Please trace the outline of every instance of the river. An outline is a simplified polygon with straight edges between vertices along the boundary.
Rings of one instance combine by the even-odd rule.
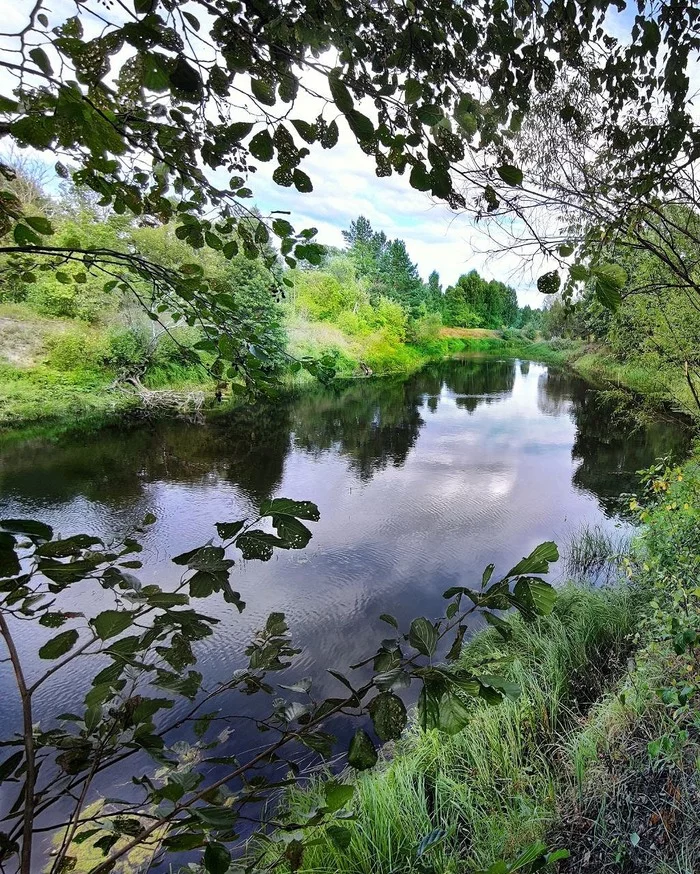
[[[553,539],[562,545],[583,523],[619,528],[619,494],[636,488],[635,471],[667,452],[683,455],[690,439],[678,422],[658,420],[641,428],[614,416],[606,397],[575,376],[540,365],[517,360],[467,359],[434,365],[409,378],[359,381],[344,387],[319,388],[269,405],[262,404],[201,425],[172,421],[101,430],[54,442],[37,438],[0,451],[1,517],[30,517],[49,522],[65,536],[79,531],[103,536],[129,533],[150,510],[158,519],[143,537],[141,580],[167,585],[181,574],[168,558],[207,541],[216,523],[251,516],[264,498],[283,496],[317,502],[322,514],[306,550],[276,553],[271,562],[237,562],[231,581],[248,605],[242,615],[214,595],[219,626],[197,651],[206,684],[228,675],[241,664],[242,648],[272,609],[286,614],[295,643],[302,648],[294,673],[314,676],[327,693],[339,692],[324,668],[342,669],[374,651],[387,629],[377,617],[386,610],[405,622],[418,615],[434,617],[442,613],[442,592],[451,585],[477,583],[486,563],[504,571],[541,541]],[[88,679],[78,668],[48,687],[37,713],[59,701],[62,711],[79,705]],[[19,715],[8,665],[0,668],[3,734]],[[97,612],[106,593],[83,588],[75,597],[86,612]],[[36,650],[37,641],[27,634],[21,643],[27,654]],[[561,564],[552,577],[561,579]]]

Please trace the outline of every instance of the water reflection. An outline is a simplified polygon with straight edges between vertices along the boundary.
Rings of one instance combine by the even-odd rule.
[[[388,610],[403,623],[418,615],[437,616],[442,610],[442,591],[455,584],[474,584],[489,561],[503,571],[544,539],[562,541],[581,522],[613,526],[616,494],[632,487],[636,470],[668,452],[684,453],[689,438],[678,425],[661,421],[639,428],[604,405],[610,401],[573,376],[525,362],[469,359],[436,364],[407,379],[358,381],[247,409],[203,426],[171,421],[127,429],[112,428],[55,443],[35,439],[0,452],[1,515],[50,521],[63,535],[85,530],[101,535],[130,532],[150,510],[159,518],[144,536],[142,580],[166,584],[180,576],[169,557],[207,541],[215,523],[253,513],[262,500],[277,495],[316,501],[322,513],[305,551],[281,553],[268,563],[237,563],[232,584],[249,606],[241,616],[229,605],[215,604],[220,626],[199,650],[199,667],[208,683],[239,666],[242,649],[272,609],[285,612],[296,643],[304,647],[295,672],[315,677],[323,692],[336,693],[325,667],[343,669],[370,653],[387,631],[377,616]],[[68,710],[82,698],[80,678],[72,674],[44,692]],[[80,609],[97,612],[102,594],[76,589]],[[9,676],[0,675],[0,696],[9,695]]]
[[[518,400],[528,402],[531,367],[529,361],[464,359],[431,365],[408,379],[373,380],[313,390],[296,397],[244,409],[205,426],[178,422],[161,422],[146,426],[106,429],[55,444],[39,439],[6,448],[0,454],[0,486],[5,502],[21,504],[25,512],[39,515],[49,507],[53,510],[76,499],[124,510],[127,518],[140,519],[148,484],[158,482],[203,485],[216,481],[231,483],[251,507],[278,493],[288,457],[299,450],[315,460],[334,452],[347,460],[350,474],[365,483],[388,466],[403,467],[430,415],[438,414],[442,402],[472,415],[483,406],[510,402],[515,414]],[[653,421],[641,426],[633,417],[621,415],[616,400],[567,373],[534,365],[537,409],[545,417],[568,418],[575,424],[570,456],[576,461],[572,484],[595,495],[606,514],[615,511],[614,497],[636,485],[635,471],[664,453],[684,454],[690,437],[680,422]],[[521,382],[514,397],[516,378]]]

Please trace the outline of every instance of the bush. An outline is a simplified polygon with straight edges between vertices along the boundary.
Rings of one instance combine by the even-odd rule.
[[[147,335],[144,331],[137,328],[129,329],[115,329],[110,332],[107,339],[108,347],[106,363],[116,368],[129,369],[145,364],[147,356],[149,343]]]
[[[103,367],[109,355],[109,341],[105,336],[89,330],[81,330],[77,328],[50,337],[47,342],[47,363],[49,367],[59,371],[89,370]]]

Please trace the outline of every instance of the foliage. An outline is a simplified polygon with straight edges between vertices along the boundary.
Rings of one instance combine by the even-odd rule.
[[[355,788],[351,806],[355,817],[346,826],[351,836],[347,850],[337,847],[328,831],[306,852],[302,871],[343,873],[361,871],[451,872],[480,870],[504,858],[515,859],[531,842],[543,839],[556,816],[554,795],[564,775],[551,750],[563,751],[587,697],[614,678],[609,676],[625,651],[627,635],[634,630],[635,612],[627,589],[605,591],[568,587],[561,591],[551,615],[529,625],[509,617],[500,628],[509,638],[505,640],[496,628],[477,633],[465,647],[456,668],[495,668],[522,691],[518,698],[492,709],[476,701],[468,707],[467,728],[453,737],[412,729],[373,772],[346,776]],[[298,822],[323,798],[325,782],[317,779],[310,787],[287,790],[285,821]],[[420,863],[417,852],[423,838],[438,831],[443,838]]]
[[[183,571],[180,583],[171,591],[138,580],[140,542],[131,536],[110,544],[84,533],[63,538],[41,521],[5,518],[0,524],[0,628],[22,706],[23,731],[6,742],[10,750],[0,769],[0,780],[18,785],[17,801],[9,812],[2,847],[4,862],[18,853],[21,872],[30,872],[34,829],[56,810],[65,836],[51,867],[58,872],[68,863],[72,843],[86,839],[96,827],[110,832],[99,841],[106,860],[95,867],[95,874],[107,871],[134,847],[151,846],[155,854],[204,848],[204,868],[212,870],[211,857],[229,860],[238,839],[239,818],[288,781],[274,764],[296,767],[285,755],[297,743],[324,757],[332,754],[333,738],[322,726],[335,713],[369,714],[379,741],[400,737],[407,722],[407,712],[396,692],[416,683],[420,686],[419,715],[422,726],[453,734],[464,728],[469,696],[495,705],[518,691],[497,676],[465,668],[449,671],[435,663],[440,643],[451,638],[449,659],[459,659],[469,615],[479,611],[500,627],[496,611],[513,606],[530,622],[552,611],[556,592],[540,576],[558,556],[554,543],[543,543],[494,583],[489,565],[478,588],[455,587],[444,593],[448,603],[443,620],[415,619],[402,635],[393,616],[382,617],[398,636],[384,640],[375,655],[362,664],[372,663],[372,679],[357,684],[344,675],[331,672],[344,689],[341,696],[317,701],[308,683],[290,689],[296,697],[271,698],[267,715],[253,719],[259,730],[275,737],[245,761],[224,754],[230,728],[212,737],[221,709],[218,699],[235,691],[269,698],[277,689],[267,674],[285,668],[296,655],[282,613],[271,613],[265,626],[246,649],[247,666],[206,691],[195,667],[197,642],[209,636],[219,620],[197,609],[193,603],[217,594],[242,612],[246,605],[228,582],[234,549],[246,560],[269,560],[277,549],[303,549],[312,536],[306,522],[319,519],[315,504],[280,497],[263,503],[256,518],[217,523],[217,540],[172,558]],[[93,660],[96,670],[80,713],[54,713],[49,723],[34,727],[34,698],[77,658]],[[149,756],[160,771],[132,775],[137,797],[110,801],[109,816],[82,817],[85,802],[95,777],[131,758],[133,768],[142,769],[137,753]],[[15,642],[22,621],[37,625],[39,662],[54,662],[31,680]],[[377,762],[375,740],[359,727],[349,745],[348,761],[363,771]],[[78,612],[68,607],[71,588],[92,583],[108,593],[96,609]],[[307,819],[309,828],[338,818],[349,797],[331,798]],[[279,861],[303,858],[304,843],[281,843]],[[188,747],[171,733],[192,725],[195,733]],[[167,718],[178,696],[192,703]],[[66,822],[61,806],[68,797],[76,800]],[[141,532],[157,521],[150,512],[144,519]],[[225,766],[223,776],[209,770],[213,763]],[[227,724],[249,715],[226,716]],[[260,526],[265,518],[274,533]]]
[[[498,328],[515,324],[519,315],[519,310],[515,291],[502,283],[494,281],[488,282],[481,278],[473,269],[470,273],[461,276],[455,285],[448,287],[445,293],[445,324],[464,327],[475,327]]]

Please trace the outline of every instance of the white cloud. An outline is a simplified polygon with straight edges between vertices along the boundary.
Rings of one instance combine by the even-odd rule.
[[[474,269],[487,278],[507,282],[516,288],[520,303],[541,306],[542,296],[535,290],[533,274],[517,255],[506,252],[494,257],[493,244],[468,216],[451,211],[445,204],[411,188],[407,175],[379,178],[375,175],[373,158],[364,154],[349,133],[341,129],[341,139],[334,149],[324,150],[314,145],[302,165],[314,184],[313,192],[301,195],[294,188],[280,188],[271,180],[272,164],[261,165],[250,181],[258,206],[265,212],[275,209],[289,210],[297,228],[315,226],[319,229],[318,240],[328,245],[343,246],[342,231],[360,214],[365,215],[377,230],[382,230],[391,238],[397,237],[405,240],[410,254],[425,279],[434,268],[438,271],[444,284],[453,283],[461,274]]]

